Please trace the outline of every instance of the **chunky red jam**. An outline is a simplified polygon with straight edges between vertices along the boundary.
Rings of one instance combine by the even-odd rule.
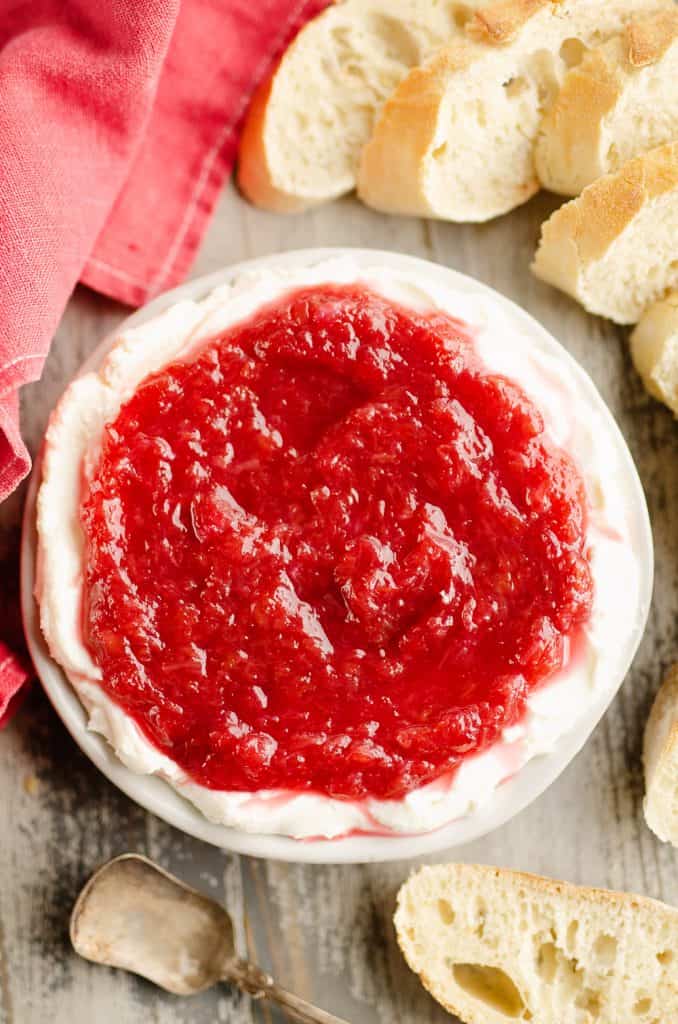
[[[149,739],[203,786],[233,790],[308,789],[345,798],[394,798],[454,768],[462,758],[491,744],[504,727],[521,719],[529,693],[565,663],[572,637],[591,612],[592,582],[585,541],[585,503],[581,478],[568,456],[547,441],[540,412],[514,383],[487,372],[475,354],[471,331],[450,317],[410,312],[360,287],[326,286],[292,293],[206,345],[197,355],[148,377],[106,430],[100,463],[82,504],[86,537],[85,634],[109,695],[134,718]]]

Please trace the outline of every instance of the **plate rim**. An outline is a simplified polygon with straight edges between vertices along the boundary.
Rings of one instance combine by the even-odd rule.
[[[45,693],[77,745],[114,786],[139,805],[182,832],[230,852],[296,863],[336,864],[382,862],[425,857],[480,839],[509,821],[545,792],[568,766],[589,739],[626,678],[645,630],[651,603],[654,567],[651,525],[643,488],[634,461],[619,427],[587,371],[543,325],[519,305],[478,279],[437,263],[411,255],[370,248],[324,247],[280,252],[241,261],[179,285],[133,312],[104,337],[69,382],[98,365],[120,332],[147,321],[180,300],[204,298],[211,290],[259,267],[307,267],[328,259],[349,255],[361,265],[379,265],[430,272],[454,285],[484,292],[503,305],[533,333],[564,354],[580,383],[594,396],[629,470],[629,484],[636,494],[635,523],[640,542],[639,560],[644,571],[640,586],[637,625],[626,641],[626,655],[614,685],[605,689],[549,753],[533,757],[514,777],[502,783],[485,804],[458,820],[428,833],[389,836],[365,835],[310,840],[238,830],[213,823],[166,782],[158,777],[135,774],[120,761],[104,737],[87,728],[87,713],[62,670],[49,653],[39,625],[39,609],[35,598],[36,500],[41,477],[43,440],[33,465],[24,508],[21,544],[21,605],[27,644]]]

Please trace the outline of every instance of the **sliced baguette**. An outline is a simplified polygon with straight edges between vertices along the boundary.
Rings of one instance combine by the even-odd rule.
[[[397,939],[407,961],[433,996],[466,1024],[508,1024],[512,1021],[554,1024],[664,1024],[678,1020],[678,910],[639,896],[577,887],[543,878],[490,867],[455,864],[421,869],[400,890],[395,920]]]
[[[462,221],[485,221],[508,211],[529,199],[539,188],[533,151],[541,116],[555,95],[570,64],[581,56],[584,47],[596,45],[620,31],[633,14],[671,5],[671,0],[562,0],[500,0],[480,9],[466,24],[463,35],[407,74],[381,111],[362,156],[358,181],[359,196],[369,205],[383,211]]]
[[[667,405],[678,418],[678,291],[673,291],[664,300],[654,304],[647,309],[631,336],[631,350],[634,363],[649,393]]]
[[[532,268],[536,276],[573,296],[590,312],[623,324],[637,323],[646,308],[678,286],[678,143],[671,143],[653,150],[628,162],[617,173],[603,177],[586,188],[581,195],[558,209],[542,227],[541,239]]]
[[[574,196],[599,177],[617,170],[629,159],[678,137],[678,9],[658,11],[629,23],[624,32],[584,55],[581,63],[568,72],[557,98],[545,115],[540,125],[535,152],[537,174],[543,186],[556,193]]]
[[[376,111],[406,73],[455,34],[478,2],[411,0],[348,0],[334,5],[310,22],[293,41],[270,79],[259,88],[249,109],[240,146],[238,182],[246,197],[259,206],[279,212],[294,212],[353,190],[360,152],[370,133]]]
[[[669,842],[678,847],[678,663],[670,671],[657,695],[646,726],[644,742],[644,758],[646,793],[644,804],[644,811],[647,824],[660,839]]]

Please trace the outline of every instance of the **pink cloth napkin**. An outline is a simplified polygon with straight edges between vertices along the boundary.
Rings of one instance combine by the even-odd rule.
[[[77,280],[129,304],[138,305],[181,280],[191,263],[224,180],[234,161],[239,127],[253,89],[302,22],[326,6],[328,0],[16,0],[0,10],[0,502],[28,472],[31,462],[19,430],[18,387],[39,377],[53,333]],[[28,670],[13,653],[11,643],[0,632],[0,726]]]

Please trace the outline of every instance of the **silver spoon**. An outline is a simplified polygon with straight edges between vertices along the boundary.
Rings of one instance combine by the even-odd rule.
[[[272,977],[253,964],[236,956],[231,918],[224,907],[187,886],[143,856],[126,853],[112,860],[97,870],[81,891],[71,915],[70,936],[75,951],[90,961],[131,971],[144,977],[170,992],[179,995],[195,994],[221,981],[231,982],[256,999],[269,999],[283,1007],[302,1024],[347,1024],[341,1019],[314,1006],[277,985]]]

